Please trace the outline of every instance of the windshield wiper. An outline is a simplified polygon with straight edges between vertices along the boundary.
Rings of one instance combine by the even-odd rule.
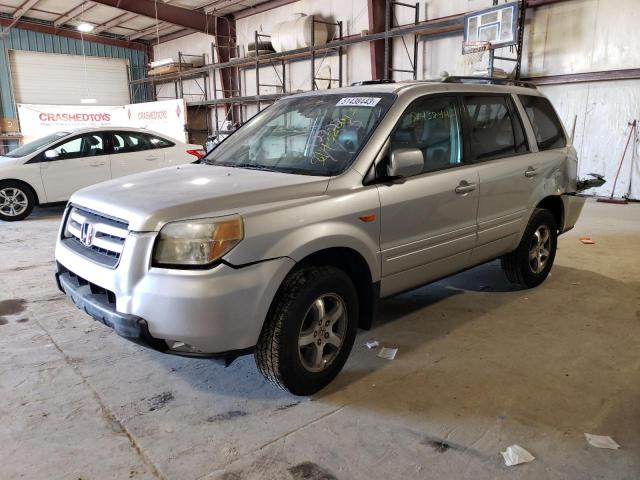
[[[208,165],[226,167],[241,168],[253,170],[266,171],[281,173],[301,175],[324,176],[331,176],[330,172],[313,172],[298,168],[286,167],[271,167],[263,165],[246,163],[233,163],[223,162],[219,163],[203,162]]]
[[[236,164],[229,164],[228,166],[239,168],[249,169],[254,170],[269,171],[274,172],[278,172],[279,170],[274,168],[262,165],[257,164],[243,163],[240,163]]]

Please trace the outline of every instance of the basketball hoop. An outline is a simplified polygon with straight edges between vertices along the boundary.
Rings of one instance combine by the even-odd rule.
[[[470,66],[479,62],[483,59],[485,53],[491,50],[492,44],[488,41],[472,41],[470,42],[464,42],[462,49],[462,54],[465,55],[465,63]]]

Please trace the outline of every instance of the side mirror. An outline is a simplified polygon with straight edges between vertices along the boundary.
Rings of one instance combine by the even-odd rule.
[[[387,167],[387,175],[392,178],[401,178],[408,177],[422,173],[424,166],[424,157],[421,149],[409,148],[404,149],[398,149],[391,152],[389,163]]]
[[[45,151],[44,155],[46,159],[50,160],[54,160],[58,158],[59,157],[59,153],[55,150],[51,149],[53,150],[49,150]]]

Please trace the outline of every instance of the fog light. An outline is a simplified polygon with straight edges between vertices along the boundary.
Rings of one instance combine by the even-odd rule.
[[[187,353],[202,353],[202,351],[195,347],[186,343],[181,341],[165,340],[165,342],[170,350],[173,351]]]

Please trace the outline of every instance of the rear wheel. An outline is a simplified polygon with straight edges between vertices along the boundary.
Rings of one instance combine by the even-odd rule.
[[[9,221],[17,221],[22,220],[28,216],[33,209],[35,199],[31,189],[18,182],[4,181],[0,183],[0,220]]]
[[[552,268],[555,257],[557,245],[557,227],[554,215],[546,209],[535,209],[519,245],[516,250],[502,257],[501,263],[507,277],[511,282],[528,287],[535,287],[544,281]]]
[[[342,368],[353,346],[358,323],[358,300],[356,290],[350,279],[343,271],[333,267],[308,265],[297,269],[285,279],[272,305],[259,339],[255,355],[256,363],[260,371],[270,382],[297,395],[310,395],[320,390],[334,379]]]

